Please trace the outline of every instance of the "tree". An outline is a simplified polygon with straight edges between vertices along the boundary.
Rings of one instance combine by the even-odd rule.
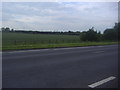
[[[14,29],[11,29],[11,32],[14,32]]]
[[[87,41],[86,34],[88,32],[84,31],[82,33],[81,31],[80,38],[82,41]]]
[[[120,28],[120,24],[119,23],[115,23],[115,26],[114,27],[110,29],[106,29],[103,34],[105,40],[113,41],[117,41],[118,39],[119,38],[120,38],[120,36],[118,34],[120,33],[120,29],[118,28]],[[120,40],[120,39],[119,39],[119,40]]]
[[[100,31],[97,33],[97,37],[98,41],[102,41],[103,39],[103,37]]]
[[[97,31],[94,31],[94,27],[93,27],[86,32],[82,32],[81,36],[80,36],[82,41],[98,41],[99,39],[98,40],[99,36],[97,35]]]
[[[115,24],[114,29],[115,31],[117,40],[119,40],[120,42],[120,22],[116,23]]]
[[[3,27],[2,26],[1,31],[5,31],[5,28]]]
[[[8,27],[4,28],[3,26],[2,31],[5,32],[10,32],[10,28]]]

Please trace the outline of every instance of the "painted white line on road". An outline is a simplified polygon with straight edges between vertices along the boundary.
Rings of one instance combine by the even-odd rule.
[[[65,50],[68,49],[66,50],[72,49],[76,49],[74,48],[61,48],[59,49],[52,49],[55,50]]]
[[[55,50],[67,50],[74,49],[87,48],[91,48],[89,47],[74,47],[72,48],[61,48],[53,49],[55,48],[51,49],[53,48],[49,49],[43,49],[33,50],[35,49],[31,50],[27,50],[15,51],[1,52],[4,53],[16,53],[29,52],[36,51],[34,52],[38,51],[42,51]],[[92,46],[91,45],[91,47],[92,47]]]
[[[102,53],[106,51],[98,51],[96,52],[92,52],[95,53]]]
[[[25,52],[29,52],[36,51],[34,52],[39,51],[47,51],[51,49],[44,49],[38,50],[40,49],[36,50],[24,50],[18,51],[14,51],[2,52],[3,53],[20,53]]]
[[[104,46],[97,46],[100,47],[106,47]]]
[[[69,49],[67,50],[72,49],[79,49],[83,48],[81,49],[87,48],[96,47],[94,46],[87,46],[89,47],[86,46],[84,47],[75,47],[63,48],[57,48],[52,50],[64,50]]]
[[[88,85],[88,87],[93,88],[94,88],[103,84],[107,82],[115,79],[117,77],[112,76],[110,77],[109,77],[103,80],[97,82],[90,85]]]

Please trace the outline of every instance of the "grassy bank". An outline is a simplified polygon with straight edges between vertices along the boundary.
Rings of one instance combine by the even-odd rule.
[[[15,33],[3,33],[2,36],[2,48],[3,52],[5,50],[15,50],[28,49],[32,49],[47,48],[51,48],[66,47],[72,47],[87,46],[104,45],[119,44],[116,42],[84,42],[80,41],[80,40],[79,36],[75,35],[57,35],[41,34],[31,34]]]
[[[2,49],[3,51],[8,50],[15,50],[28,49],[37,49],[50,48],[54,48],[67,47],[77,47],[90,46],[95,46],[102,45],[106,45],[119,44],[116,42],[82,42],[80,43],[65,43],[61,44],[63,43],[59,44],[41,44],[27,45],[17,45],[3,46]]]

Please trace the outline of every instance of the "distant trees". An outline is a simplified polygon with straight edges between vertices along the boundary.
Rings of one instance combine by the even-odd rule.
[[[114,27],[117,31],[118,35],[117,33],[118,37],[118,41],[120,41],[120,22],[119,22],[116,27]]]
[[[110,29],[106,29],[103,34],[104,40],[115,41],[120,40],[120,34],[119,36],[120,32],[120,23],[115,23],[115,26],[114,27]]]
[[[111,40],[109,41],[117,40],[117,34],[114,29],[107,29],[104,31],[104,35],[103,35],[105,40]]]
[[[101,36],[101,34],[100,30],[98,34],[97,31],[94,31],[94,27],[93,27],[87,31],[82,32],[80,36],[81,40],[84,41],[99,41]]]
[[[11,29],[8,27],[5,28],[3,27],[1,28],[2,32],[7,32],[14,31],[14,29]]]
[[[115,26],[113,28],[107,29],[102,33],[104,34],[101,34],[100,30],[97,34],[97,30],[96,32],[93,27],[87,31],[85,31],[81,32],[80,37],[81,40],[84,41],[115,41],[119,40],[120,42],[120,34],[119,36],[120,32],[120,21],[119,23],[115,23]]]
[[[1,29],[2,32],[13,32],[20,33],[24,33],[37,34],[49,34],[62,35],[80,35],[80,32],[78,31],[74,32],[72,31],[62,32],[62,31],[60,32],[56,31],[58,32],[53,31],[55,32],[49,31],[43,31],[45,32],[41,31],[34,31],[28,30],[30,31],[21,30],[17,30],[11,29],[8,27],[4,28],[3,26]]]

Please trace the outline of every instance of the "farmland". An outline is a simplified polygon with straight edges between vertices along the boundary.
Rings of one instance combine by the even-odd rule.
[[[97,45],[102,45],[115,44],[118,42],[83,42],[80,40],[80,36],[78,35],[59,35],[43,34],[33,34],[19,33],[11,32],[13,33],[9,32],[3,32],[2,35],[2,50],[12,50],[27,49],[31,49],[46,48],[64,47],[82,46]]]

